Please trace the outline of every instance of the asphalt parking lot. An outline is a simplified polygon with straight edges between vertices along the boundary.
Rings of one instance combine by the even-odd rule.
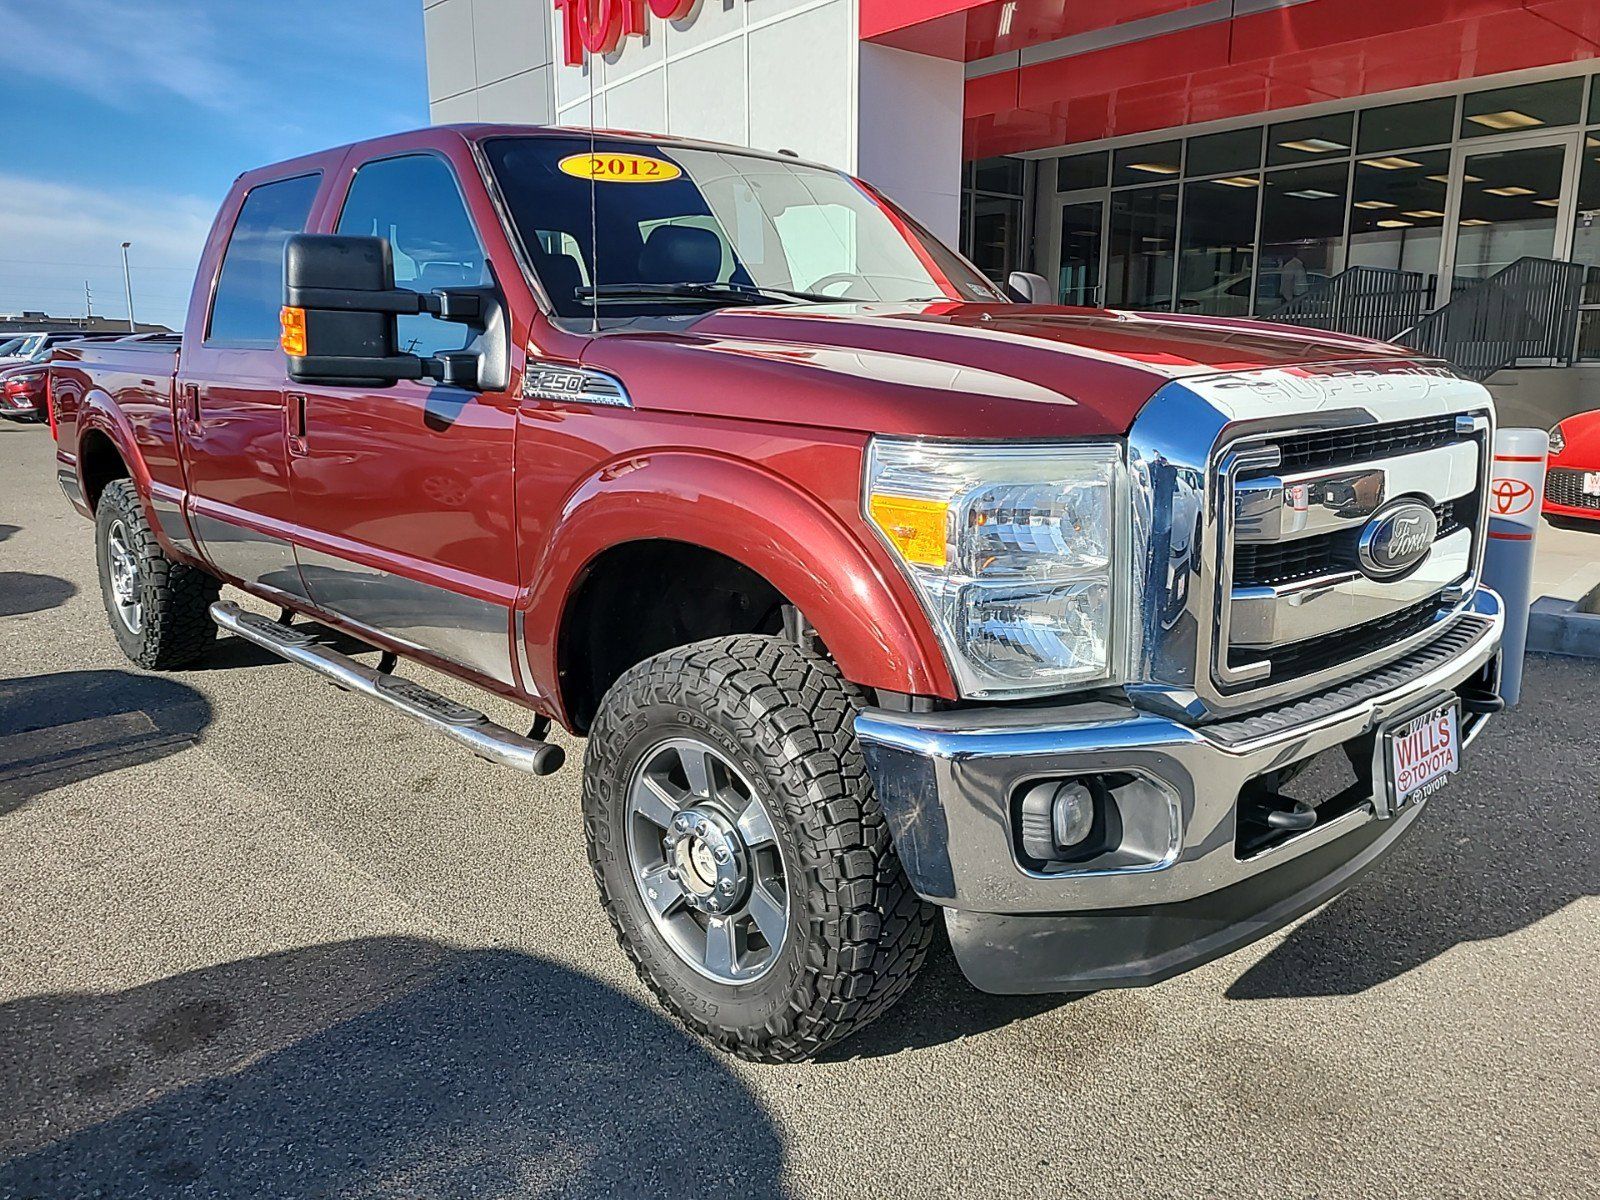
[[[1533,659],[1523,704],[1476,743],[1463,778],[1432,801],[1418,833],[1359,887],[1282,934],[1159,987],[1070,998],[993,999],[971,990],[942,951],[907,1004],[819,1064],[753,1067],[709,1053],[661,1015],[629,972],[596,905],[581,846],[577,770],[528,780],[451,750],[425,731],[239,643],[223,643],[208,668],[160,677],[135,671],[117,652],[96,590],[91,529],[57,492],[48,430],[0,423],[0,1130],[0,1197],[696,1195],[927,1196],[1593,1197],[1600,1168],[1600,662]]]

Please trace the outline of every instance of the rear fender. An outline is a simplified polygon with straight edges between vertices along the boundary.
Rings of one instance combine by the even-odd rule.
[[[559,702],[557,654],[565,611],[591,563],[607,549],[644,539],[686,542],[723,554],[763,577],[803,612],[846,677],[859,685],[917,694],[955,695],[951,677],[930,628],[902,577],[813,495],[749,463],[691,451],[672,451],[638,456],[592,475],[569,496],[541,561],[535,563],[524,615],[529,663],[541,694]]]
[[[146,517],[164,551],[171,557],[184,557],[168,538],[153,502],[153,487],[148,467],[138,449],[133,427],[127,417],[109,394],[99,389],[90,389],[79,398],[76,416],[76,457],[73,468],[86,505],[93,505],[96,497],[85,474],[84,444],[91,435],[103,435],[112,443],[133,481]]]

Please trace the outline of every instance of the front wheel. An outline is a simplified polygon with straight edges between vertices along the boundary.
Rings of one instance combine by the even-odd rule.
[[[863,1028],[899,1000],[922,965],[932,938],[934,911],[912,892],[893,850],[852,730],[860,696],[824,658],[777,638],[749,635],[707,641],[667,652],[630,669],[606,694],[589,737],[582,790],[588,847],[598,887],[623,949],[662,1004],[694,1031],[741,1057],[765,1061],[801,1060]]]
[[[106,485],[96,505],[96,541],[101,591],[112,631],[125,655],[136,664],[147,669],[167,670],[182,667],[201,657],[215,641],[216,632],[208,608],[220,593],[221,582],[197,568],[167,559],[147,519],[132,480],[118,479]]]

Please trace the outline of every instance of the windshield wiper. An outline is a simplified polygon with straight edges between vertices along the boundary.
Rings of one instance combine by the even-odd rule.
[[[797,300],[824,302],[838,302],[839,298],[816,293],[732,283],[605,283],[574,289],[577,298],[598,301],[610,299],[658,299],[666,301],[684,299],[745,304],[759,304]]]

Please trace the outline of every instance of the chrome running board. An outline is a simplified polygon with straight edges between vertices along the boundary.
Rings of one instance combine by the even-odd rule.
[[[548,775],[560,768],[566,758],[561,746],[519,734],[491,721],[484,713],[451,700],[418,683],[366,665],[318,641],[310,632],[244,609],[230,601],[217,601],[210,606],[210,616],[220,628],[323,676],[343,690],[359,693],[381,702],[458,743],[485,760],[536,775]]]

